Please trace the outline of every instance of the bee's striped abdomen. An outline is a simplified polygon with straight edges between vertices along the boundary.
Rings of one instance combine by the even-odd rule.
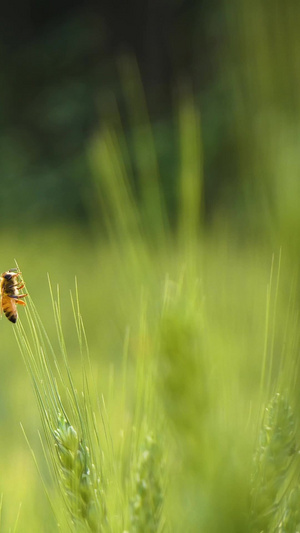
[[[14,300],[6,295],[2,295],[2,308],[5,315],[12,323],[16,323],[18,315],[17,313],[16,306]]]
[[[16,323],[17,319],[17,314],[12,313],[12,311],[10,310],[4,310],[4,313],[7,318],[13,323]]]

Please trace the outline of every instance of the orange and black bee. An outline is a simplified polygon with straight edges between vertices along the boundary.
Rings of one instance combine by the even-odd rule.
[[[17,280],[21,277],[21,273],[16,269],[12,269],[5,272],[1,275],[0,287],[1,291],[1,315],[3,311],[6,316],[11,322],[16,323],[18,315],[17,311],[16,304],[25,305],[27,304],[21,299],[27,297],[27,294],[19,294],[19,292],[24,286],[22,279]]]

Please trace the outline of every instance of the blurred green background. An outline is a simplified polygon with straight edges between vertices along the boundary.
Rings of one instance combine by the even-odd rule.
[[[299,100],[297,87],[299,39],[297,29],[299,14],[297,1],[285,6],[279,0],[271,5],[258,1],[205,2],[184,0],[144,3],[129,2],[124,5],[116,0],[112,2],[78,2],[46,3],[42,8],[38,2],[20,2],[17,9],[5,5],[1,19],[2,101],[0,152],[1,175],[6,186],[2,187],[0,215],[4,225],[9,218],[10,229],[31,235],[36,228],[78,224],[88,239],[95,214],[103,223],[103,215],[95,198],[91,165],[87,155],[93,137],[105,124],[120,120],[128,155],[127,168],[136,199],[140,203],[139,164],[148,165],[147,148],[135,145],[135,136],[145,123],[151,126],[159,181],[171,227],[175,225],[178,203],[176,199],[179,165],[177,111],[187,86],[194,92],[196,108],[201,114],[204,161],[203,186],[203,218],[208,225],[224,213],[242,235],[284,237],[297,221],[297,155]]]
[[[228,0],[178,0],[113,2],[20,2],[3,4],[0,25],[1,72],[0,165],[1,194],[0,199],[1,272],[13,267],[16,259],[54,347],[56,337],[47,277],[60,286],[63,326],[75,376],[80,380],[80,360],[69,293],[77,276],[81,307],[99,391],[109,397],[111,381],[121,374],[125,338],[130,329],[129,358],[134,369],[140,340],[141,310],[146,300],[150,332],[157,334],[166,280],[187,280],[186,301],[177,311],[199,309],[192,300],[196,284],[204,316],[201,328],[205,328],[205,349],[212,358],[208,381],[212,393],[216,387],[225,406],[230,404],[228,428],[237,423],[235,430],[243,434],[245,418],[257,408],[257,417],[276,389],[284,358],[288,352],[287,387],[293,374],[292,400],[297,408],[298,359],[298,261],[300,249],[300,96],[299,89],[300,55],[300,5],[298,1]],[[40,531],[50,509],[19,424],[21,420],[33,447],[38,447],[39,415],[31,385],[15,341],[12,324],[1,319],[0,422],[1,426],[0,455],[4,532],[12,526],[21,501],[20,531]],[[219,526],[192,514],[189,531],[220,531]],[[229,508],[223,531],[242,531],[240,514]],[[118,401],[110,398],[116,434],[122,424]],[[229,386],[223,394],[212,376],[216,367]],[[149,350],[156,348],[150,333]],[[180,365],[178,374],[189,380]],[[133,400],[128,390],[128,411]]]

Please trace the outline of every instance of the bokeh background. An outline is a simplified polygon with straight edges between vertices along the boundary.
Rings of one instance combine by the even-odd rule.
[[[2,271],[12,268],[16,259],[54,346],[56,337],[47,278],[47,272],[54,286],[59,283],[63,325],[75,372],[80,373],[79,352],[69,294],[77,277],[83,318],[100,391],[106,394],[112,366],[117,377],[122,365],[124,338],[129,327],[132,334],[132,363],[139,327],[143,294],[149,292],[150,316],[156,317],[166,277],[177,280],[183,270],[201,282],[211,323],[212,352],[225,346],[229,368],[232,354],[242,353],[246,359],[237,373],[252,400],[265,342],[265,313],[272,262],[276,271],[281,253],[278,323],[273,329],[272,353],[281,354],[288,337],[297,354],[296,318],[292,320],[293,336],[288,335],[287,314],[297,313],[297,282],[300,245],[300,91],[300,4],[296,1],[231,0],[89,1],[18,2],[2,4],[0,22],[1,71],[0,164],[0,226]],[[1,428],[0,451],[4,523],[12,525],[22,501],[21,522],[31,519],[31,531],[38,530],[49,510],[30,452],[20,428],[21,421],[33,447],[38,445],[39,416],[30,382],[16,344],[11,323],[1,320],[0,420]]]
[[[56,225],[78,225],[88,238],[91,234],[91,223],[96,213],[100,223],[103,217],[95,202],[91,165],[87,153],[95,133],[119,114],[131,161],[130,178],[135,188],[139,169],[134,156],[134,131],[146,121],[151,125],[161,187],[171,224],[176,217],[176,179],[179,164],[176,128],[178,103],[182,100],[187,86],[193,92],[196,108],[201,111],[204,175],[203,213],[208,224],[221,211],[230,212],[243,234],[268,229],[270,233],[285,232],[297,216],[297,186],[296,171],[298,123],[298,36],[296,31],[299,14],[296,1],[286,7],[277,1],[271,9],[269,4],[231,1],[225,5],[221,0],[208,3],[184,0],[148,3],[67,2],[46,4],[20,2],[14,6],[4,6],[1,21],[2,73],[1,172],[4,181],[1,197],[1,216],[4,224],[9,218],[10,228],[30,235],[35,230]]]

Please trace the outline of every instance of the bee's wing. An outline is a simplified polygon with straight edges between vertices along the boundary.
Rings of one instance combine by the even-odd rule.
[[[18,315],[17,313],[16,304],[13,298],[10,298],[6,293],[2,291],[2,303],[1,308],[2,308],[5,315],[11,322],[16,323]]]

